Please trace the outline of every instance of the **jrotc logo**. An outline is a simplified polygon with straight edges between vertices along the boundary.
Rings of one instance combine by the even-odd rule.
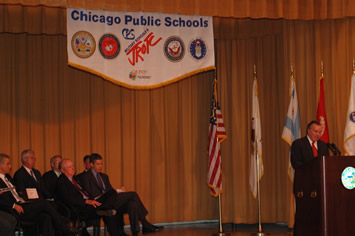
[[[88,32],[86,31],[79,31],[73,35],[71,42],[72,49],[75,55],[81,58],[87,58],[91,56],[95,51],[96,45],[94,37]]]
[[[190,53],[193,58],[197,60],[201,60],[202,59],[206,56],[207,52],[207,49],[206,44],[203,40],[199,39],[194,39],[190,44]]]
[[[117,57],[120,52],[120,43],[118,39],[115,35],[111,34],[105,34],[100,38],[99,45],[99,49],[102,56],[107,59],[112,59],[116,57]]]
[[[181,61],[184,56],[185,52],[185,46],[181,38],[176,36],[172,36],[167,39],[164,44],[164,50],[163,48],[166,57],[171,61],[173,62],[177,62]]]

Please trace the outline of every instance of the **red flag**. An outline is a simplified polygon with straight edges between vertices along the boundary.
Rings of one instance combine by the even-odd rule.
[[[318,103],[317,116],[316,120],[321,123],[322,129],[322,135],[320,139],[326,143],[330,142],[329,141],[329,137],[327,121],[325,106],[324,84],[324,79],[323,75],[320,79],[320,94]]]

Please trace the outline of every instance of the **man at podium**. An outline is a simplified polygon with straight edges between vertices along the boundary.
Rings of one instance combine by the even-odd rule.
[[[292,143],[291,150],[291,164],[295,170],[294,187],[294,193],[296,201],[296,209],[294,231],[294,235],[317,235],[321,221],[320,217],[315,217],[314,212],[319,212],[320,210],[319,206],[312,201],[317,199],[317,195],[310,197],[308,193],[314,190],[307,189],[307,186],[300,187],[298,182],[305,181],[309,183],[313,181],[312,179],[306,180],[299,175],[303,175],[303,173],[300,169],[308,162],[309,162],[315,158],[319,158],[323,156],[329,156],[329,152],[326,143],[318,139],[322,136],[322,125],[317,121],[311,121],[307,126],[307,135],[304,137],[296,140]],[[299,179],[301,177],[302,181]]]
[[[303,166],[307,162],[315,158],[323,156],[329,156],[329,152],[326,143],[318,139],[322,136],[322,128],[321,124],[317,121],[311,121],[307,126],[307,135],[304,137],[296,140],[292,143],[291,150],[291,163],[294,169],[297,171],[297,168]]]

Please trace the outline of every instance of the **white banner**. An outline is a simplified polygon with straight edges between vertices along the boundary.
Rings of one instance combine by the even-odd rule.
[[[159,87],[200,72],[215,69],[214,58],[213,24],[211,16],[189,16],[173,14],[138,12],[114,12],[98,10],[74,9],[67,8],[67,40],[68,64],[74,67],[85,70],[126,87],[143,89]]]

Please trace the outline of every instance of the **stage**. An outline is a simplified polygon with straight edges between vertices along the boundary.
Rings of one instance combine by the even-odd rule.
[[[159,232],[154,233],[148,235],[161,236],[211,236],[218,233],[218,222],[189,222],[187,223],[156,224],[165,226],[165,229]],[[230,236],[249,236],[255,234],[257,232],[258,226],[257,224],[237,224],[224,224],[223,227],[225,233],[229,233]],[[289,229],[287,224],[283,223],[277,224],[262,224],[262,228],[264,233],[269,236],[293,236],[292,229]],[[126,234],[131,235],[129,228],[125,228]],[[102,228],[101,235],[104,235]],[[143,235],[141,232],[139,235]]]

